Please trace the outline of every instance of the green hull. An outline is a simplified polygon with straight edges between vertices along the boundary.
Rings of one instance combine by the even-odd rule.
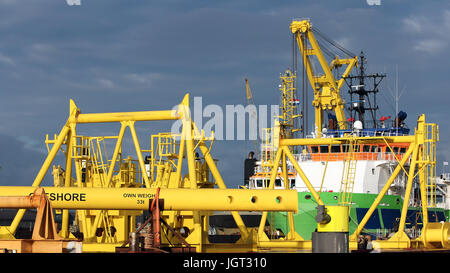
[[[368,221],[362,233],[363,234],[371,235],[373,238],[386,236],[395,230],[398,224],[400,217],[403,201],[401,197],[394,195],[385,195],[379,205]],[[299,207],[298,212],[294,215],[295,231],[306,240],[310,240],[312,232],[316,231],[317,225],[315,221],[317,203],[309,192],[298,192],[299,202]],[[355,193],[352,197],[353,204],[350,211],[349,229],[351,235],[374,201],[377,196],[376,194],[359,194]],[[286,212],[277,212],[268,214],[268,221],[272,229],[280,231],[286,235],[289,231],[288,217]],[[422,229],[422,216],[420,207],[410,207],[407,214],[406,229]],[[429,222],[449,221],[449,210],[437,208],[429,209]],[[337,205],[338,201],[339,193],[335,192],[322,192],[320,197],[326,205]]]

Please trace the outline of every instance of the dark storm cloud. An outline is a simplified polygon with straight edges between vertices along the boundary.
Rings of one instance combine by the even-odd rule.
[[[341,1],[97,1],[81,0],[81,6],[68,6],[64,0],[52,1],[5,1],[0,2],[0,90],[2,97],[0,104],[0,136],[6,139],[0,143],[1,159],[19,160],[14,154],[30,152],[29,165],[36,172],[41,163],[39,159],[46,150],[43,142],[46,133],[58,133],[67,118],[70,97],[74,99],[83,112],[107,112],[170,109],[180,101],[187,91],[193,96],[202,96],[204,105],[217,104],[225,108],[225,104],[245,104],[244,78],[249,77],[256,104],[276,104],[278,100],[278,74],[291,65],[291,38],[288,24],[294,18],[311,18],[314,26],[358,55],[362,49],[366,54],[370,72],[389,72],[385,83],[384,98],[380,98],[385,114],[393,114],[393,101],[388,89],[394,90],[395,66],[399,68],[400,89],[406,86],[400,101],[402,109],[408,112],[408,125],[413,128],[418,115],[425,112],[429,121],[440,123],[441,143],[438,160],[449,160],[450,144],[446,137],[450,133],[447,115],[449,56],[450,4],[445,1],[381,1],[381,6],[369,6],[365,0]],[[212,155],[220,159],[220,166],[227,183],[234,187],[242,180],[242,161],[253,146],[252,142],[223,141],[217,143]],[[117,126],[92,126],[85,129],[86,134],[99,135],[118,134]],[[149,130],[170,131],[170,123],[149,124]],[[34,180],[32,171],[25,171],[22,181]],[[4,167],[1,172],[8,177],[18,170]],[[140,136],[148,141],[148,135],[140,128]],[[10,184],[1,179],[0,184]],[[16,146],[7,143],[16,141]]]
[[[2,154],[0,157],[0,185],[27,186],[31,185],[33,182],[35,177],[39,171],[46,157],[46,153],[42,153],[29,146],[24,142],[10,136],[0,135],[0,141],[2,144]],[[53,185],[53,178],[51,175],[51,168],[41,185]],[[62,165],[63,160],[63,156],[58,156],[55,160],[55,165]]]

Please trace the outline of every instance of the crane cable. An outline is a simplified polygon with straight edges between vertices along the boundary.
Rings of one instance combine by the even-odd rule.
[[[353,57],[357,55],[345,48],[339,44],[335,41],[328,37],[317,29],[318,28],[311,28],[313,32],[332,45],[336,48],[343,52],[343,53],[349,57]]]

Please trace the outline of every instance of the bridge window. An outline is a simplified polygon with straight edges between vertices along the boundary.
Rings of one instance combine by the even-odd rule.
[[[290,183],[290,188],[292,188],[290,189],[295,188],[295,179],[289,179]]]
[[[363,152],[370,152],[371,150],[371,146],[369,145],[364,145],[363,148]]]
[[[332,145],[331,148],[331,153],[339,153],[341,152],[340,145]]]
[[[311,153],[318,153],[318,146],[311,146]]]
[[[262,181],[263,180],[260,179],[256,180],[256,185],[258,188],[262,188],[263,186]]]
[[[328,145],[321,145],[320,148],[320,153],[328,153],[329,152],[329,148]]]
[[[282,183],[281,179],[276,179],[275,182],[275,187],[282,187]]]

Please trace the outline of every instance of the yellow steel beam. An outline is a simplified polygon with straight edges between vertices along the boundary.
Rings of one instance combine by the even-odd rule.
[[[85,123],[106,123],[110,122],[133,121],[144,121],[167,120],[175,120],[180,119],[180,117],[175,110],[163,110],[161,111],[151,111],[129,112],[105,113],[99,113],[79,114],[78,116],[69,118],[69,122],[74,123],[80,124]]]
[[[177,120],[182,118],[182,112],[175,110],[146,111],[128,112],[123,112],[101,113],[88,113],[82,115],[71,99],[71,108],[76,109],[76,111],[71,111],[71,115],[68,121],[70,123],[75,123],[79,124],[84,123],[105,123],[110,122],[133,121],[144,121],[167,120]],[[183,104],[189,96],[189,94],[186,94],[181,104]]]
[[[236,189],[176,189],[168,188],[160,190],[159,198],[164,200],[164,210],[218,211],[287,211],[296,212],[298,208],[298,193],[294,190],[258,190]],[[48,196],[53,208],[58,209],[78,209],[85,210],[89,209],[148,210],[149,206],[149,200],[154,198],[157,189],[139,188],[108,188],[52,187],[43,187]],[[35,191],[36,187],[12,186],[4,186],[0,188],[0,206],[8,207],[7,199],[1,197],[22,196],[27,196],[31,194]]]

